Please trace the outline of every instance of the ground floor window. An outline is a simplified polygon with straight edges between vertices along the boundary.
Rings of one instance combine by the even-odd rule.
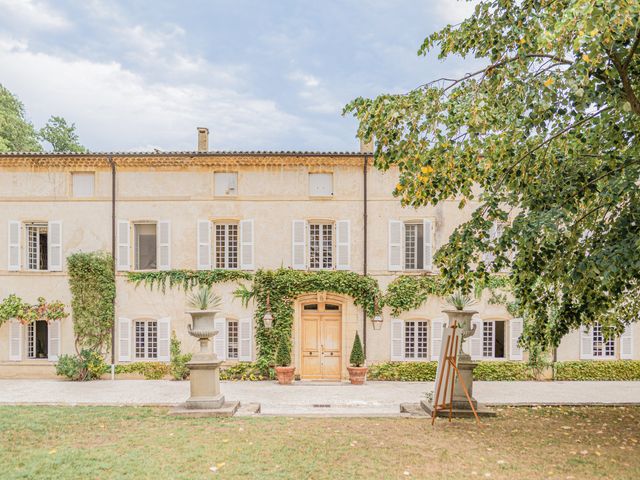
[[[228,320],[227,325],[227,355],[229,359],[238,359],[239,349],[239,341],[238,320]]]
[[[505,331],[505,321],[484,321],[482,325],[483,330],[482,335],[482,358],[505,358],[505,346],[506,340]]]
[[[612,337],[606,339],[604,334],[603,327],[600,323],[595,323],[593,327],[592,341],[593,347],[593,357],[615,357],[615,339]]]
[[[27,329],[27,357],[30,359],[35,359],[48,358],[48,345],[49,341],[48,322],[39,320],[28,324]]]
[[[406,359],[427,359],[428,332],[428,321],[406,321],[404,331],[404,355]]]
[[[138,359],[158,359],[158,321],[135,321],[134,329],[135,358]]]

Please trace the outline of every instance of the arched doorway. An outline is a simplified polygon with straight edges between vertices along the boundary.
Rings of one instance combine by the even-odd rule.
[[[317,299],[302,301],[301,306],[299,355],[300,363],[300,378],[304,380],[340,380],[342,369],[342,317],[343,309],[342,304],[332,299]]]

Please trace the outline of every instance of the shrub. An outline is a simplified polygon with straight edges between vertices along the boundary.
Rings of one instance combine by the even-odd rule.
[[[437,362],[387,362],[373,365],[369,367],[367,378],[371,380],[404,381],[435,381]]]
[[[522,362],[496,361],[479,362],[474,371],[474,379],[480,381],[519,381],[536,380],[536,375],[533,369],[528,363]]]
[[[355,367],[359,367],[363,365],[365,361],[365,358],[361,341],[357,330],[356,333],[353,344],[350,356],[350,364]]]
[[[189,368],[186,364],[192,359],[192,353],[181,354],[181,344],[174,332],[172,332],[170,351],[171,352],[170,369],[170,373],[175,380],[183,380],[189,377]]]
[[[242,362],[223,368],[220,372],[220,380],[246,380],[253,381],[266,380],[270,378],[269,372],[262,369],[260,367],[257,363]]]
[[[108,366],[99,352],[92,350],[82,350],[79,355],[61,355],[56,365],[56,375],[63,376],[75,381],[86,381],[96,379],[108,371]]]
[[[635,360],[621,360],[617,361],[576,361],[556,362],[554,365],[554,380],[578,380],[582,381],[591,380],[605,380],[617,381],[640,380],[640,361]]]
[[[168,363],[152,362],[135,362],[133,363],[116,365],[115,370],[116,374],[136,373],[141,374],[148,380],[157,380],[161,379],[165,376],[170,374],[170,367]]]
[[[279,343],[278,348],[276,354],[276,365],[284,367],[289,366],[291,362],[291,358],[289,344],[288,339],[282,337]]]

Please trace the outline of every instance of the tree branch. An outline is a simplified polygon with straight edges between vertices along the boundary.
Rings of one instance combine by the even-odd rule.
[[[631,62],[633,57],[634,56],[637,49],[640,44],[640,27],[637,32],[635,40],[627,56],[623,63],[623,68],[627,69]]]
[[[640,101],[634,91],[629,78],[627,69],[613,49],[608,49],[607,53],[618,73],[620,77],[625,95],[631,106],[632,111],[640,116]]]

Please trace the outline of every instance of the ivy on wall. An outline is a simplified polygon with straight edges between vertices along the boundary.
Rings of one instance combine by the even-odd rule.
[[[11,294],[0,303],[0,326],[7,321],[14,318],[24,324],[28,324],[38,320],[43,320],[50,321],[61,320],[68,317],[64,304],[59,301],[47,302],[43,297],[39,297],[36,304],[30,304],[24,301],[15,294]]]
[[[182,288],[186,291],[200,285],[211,286],[215,284],[243,280],[251,280],[253,277],[252,273],[236,270],[213,269],[215,270],[174,270],[143,272],[127,272],[127,280],[137,286],[142,284],[150,289],[157,288],[164,293],[167,287],[171,288],[176,287]]]
[[[67,261],[69,276],[69,284],[72,298],[71,302],[76,348],[77,352],[86,349],[104,353],[110,348],[112,330],[114,318],[114,311],[113,304],[116,292],[112,256],[105,252],[96,252],[84,253],[80,252],[69,255]]]

